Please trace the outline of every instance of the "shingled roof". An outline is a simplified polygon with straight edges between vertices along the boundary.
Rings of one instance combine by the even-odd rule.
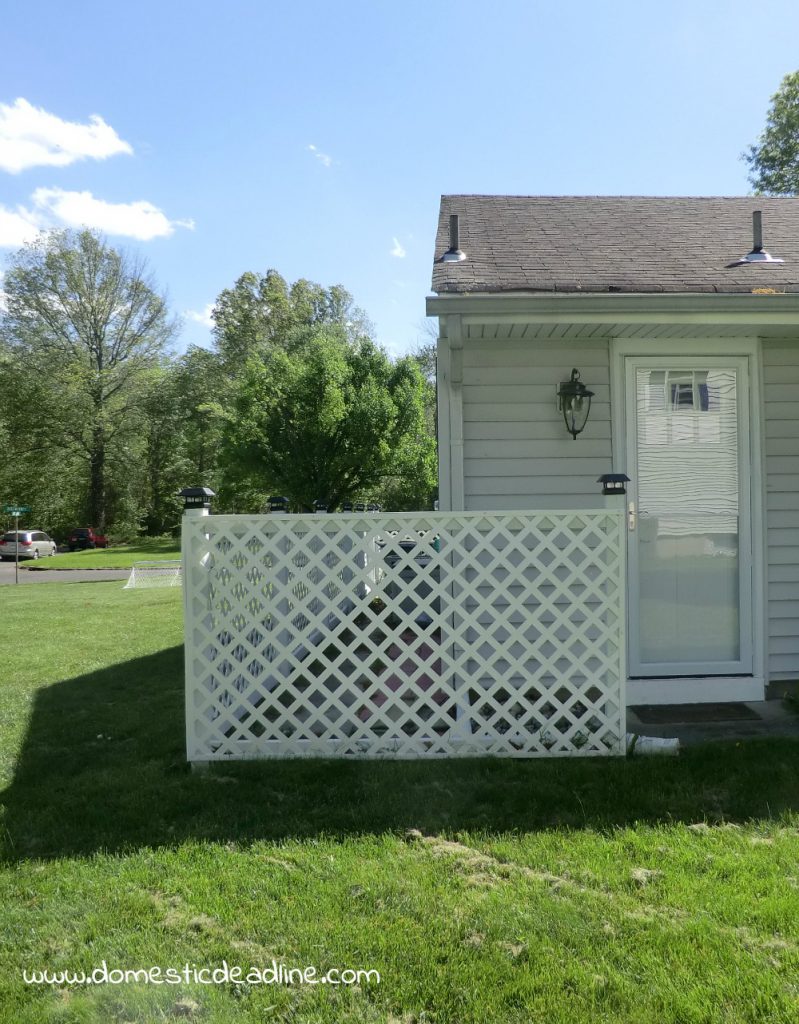
[[[579,197],[448,195],[442,197],[437,236],[432,286],[436,293],[520,291],[524,292],[745,293],[761,287],[799,293],[799,199],[752,197]],[[752,249],[752,213],[761,209],[764,248],[785,263],[727,267]],[[459,214],[460,246],[467,258],[461,262],[442,262],[441,257],[449,247],[449,215]]]

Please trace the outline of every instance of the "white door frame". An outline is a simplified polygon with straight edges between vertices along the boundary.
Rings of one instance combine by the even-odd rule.
[[[766,611],[764,574],[765,552],[763,501],[762,379],[760,370],[761,354],[759,339],[726,339],[698,337],[690,339],[613,339],[610,346],[611,362],[611,404],[613,471],[633,475],[628,468],[626,379],[625,366],[627,357],[747,358],[748,376],[750,485],[752,576],[751,602],[752,612],[752,674],[728,676],[692,677],[629,679],[627,687],[629,704],[686,703],[732,700],[761,700],[765,691],[765,657]],[[628,621],[628,638],[633,635]]]

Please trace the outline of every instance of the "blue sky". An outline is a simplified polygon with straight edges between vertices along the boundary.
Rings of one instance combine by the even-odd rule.
[[[236,0],[66,4],[43,0],[35,5],[6,5],[0,23],[0,243],[6,253],[40,226],[88,223],[105,230],[112,243],[142,252],[185,325],[179,347],[211,341],[201,318],[218,293],[245,271],[275,268],[291,281],[299,277],[347,287],[375,324],[378,339],[394,354],[414,348],[424,337],[424,299],[429,290],[433,240],[440,193],[740,195],[749,190],[740,154],[762,131],[768,104],[783,75],[798,68],[799,6],[795,0],[675,2],[548,3],[458,0],[282,4]]]

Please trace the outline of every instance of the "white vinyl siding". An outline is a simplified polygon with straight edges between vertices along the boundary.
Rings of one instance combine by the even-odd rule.
[[[487,328],[483,338],[475,337],[473,328],[463,340],[462,373],[464,508],[476,511],[561,508],[595,508],[602,502],[597,477],[612,469],[608,340],[570,336],[546,339],[519,337],[520,324]],[[762,416],[767,605],[761,614],[766,623],[767,678],[775,681],[799,678],[799,398],[799,341],[764,339],[762,343]],[[572,367],[578,367],[583,381],[595,394],[586,430],[575,441],[569,436],[555,402],[558,383],[568,378]]]
[[[764,397],[767,551],[768,641],[768,675],[771,680],[799,679],[799,401],[795,398],[799,391],[799,342],[763,341],[763,385]]]
[[[466,510],[504,510],[562,508],[596,508],[602,501],[598,476],[611,471],[611,446],[608,342],[604,340],[578,342],[530,340],[525,343],[509,338],[505,327],[505,336],[465,340],[463,348],[463,386],[464,484]],[[569,377],[573,367],[580,369],[582,382],[595,393],[587,426],[575,441],[568,433],[555,401],[558,384]]]

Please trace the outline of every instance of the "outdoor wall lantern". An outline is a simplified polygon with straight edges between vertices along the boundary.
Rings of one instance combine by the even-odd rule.
[[[580,373],[576,368],[572,370],[570,380],[561,382],[557,393],[558,397],[558,408],[562,412],[567,430],[575,440],[585,427],[590,411],[591,399],[594,394],[580,380]]]
[[[211,505],[211,498],[215,497],[215,492],[209,488],[205,487],[186,487],[177,494],[184,499],[184,510],[187,511],[195,509],[210,509]]]

